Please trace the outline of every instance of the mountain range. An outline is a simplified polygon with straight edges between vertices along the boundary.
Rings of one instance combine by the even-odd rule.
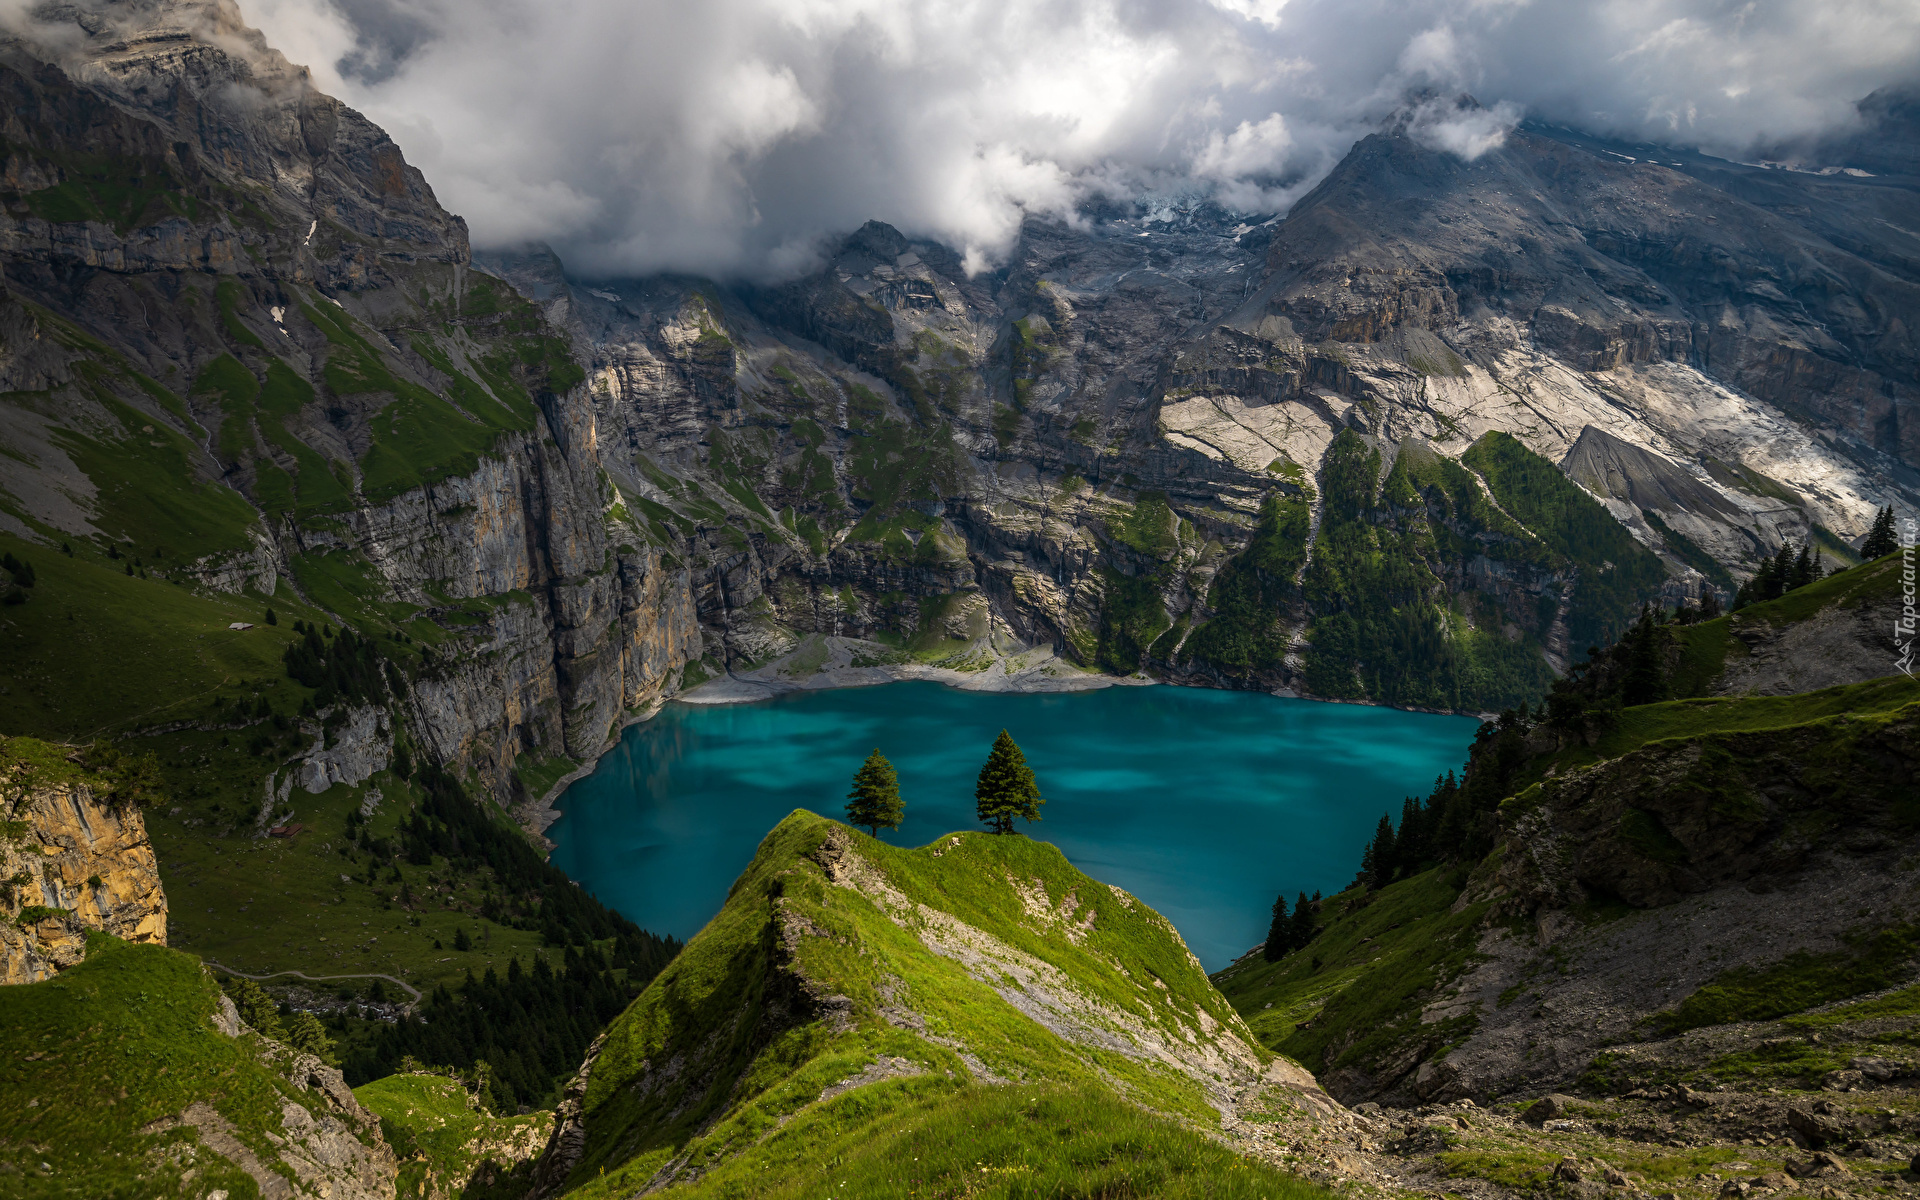
[[[539,245],[481,252],[385,132],[314,85],[221,0],[39,5],[0,39],[0,551],[6,927],[0,928],[1,1094],[23,1123],[0,1136],[0,1195],[443,1195],[814,1194],[840,1164],[861,1190],[1248,1196],[1418,1180],[1492,1194],[1680,1179],[1556,1156],[1621,1154],[1652,1105],[1696,1105],[1707,1077],[1807,1092],[1749,1127],[1892,1162],[1905,1109],[1912,689],[1895,671],[1899,556],[1856,566],[1876,514],[1920,512],[1920,220],[1911,93],[1865,97],[1862,135],[1771,148],[1748,163],[1529,123],[1470,161],[1389,120],[1284,215],[1230,213],[1207,201],[1090,200],[1070,223],[1030,217],[1002,265],[970,274],[954,250],[874,221],[825,245],[815,269],[785,281],[586,277]],[[933,677],[967,688],[1070,691],[1130,677],[1487,716],[1468,842],[1320,902],[1312,948],[1206,978],[1166,921],[1035,843],[969,834],[902,851],[803,813],[774,830],[716,922],[684,948],[604,908],[541,856],[558,791],[666,700]],[[1704,949],[1658,982],[1606,953],[1668,954],[1692,904],[1721,922],[1798,921],[1784,942]],[[1732,616],[1712,617],[1786,545],[1841,573]],[[1625,705],[1605,664],[1637,652],[1671,698]],[[1854,981],[1781,1010],[1739,998],[1826,972]],[[1629,1070],[1616,1038],[1724,1038]],[[1519,1119],[1518,1098],[1578,1085],[1540,1128]],[[1817,1027],[1868,1066],[1793,1041]]]

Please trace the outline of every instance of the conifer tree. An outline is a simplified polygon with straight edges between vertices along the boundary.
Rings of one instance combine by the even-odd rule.
[[[1267,937],[1263,947],[1263,958],[1269,962],[1279,961],[1292,947],[1291,942],[1292,928],[1284,893],[1277,897],[1272,910],[1272,919]]]
[[[1899,548],[1892,505],[1888,504],[1880,510],[1861,548],[1862,559],[1869,562],[1891,553]]]
[[[311,1012],[296,1012],[286,1024],[287,1041],[295,1049],[314,1056],[331,1065],[334,1061],[333,1043],[324,1026]]]
[[[1655,623],[1651,606],[1647,606],[1627,635],[1628,663],[1622,686],[1622,705],[1627,706],[1649,704],[1665,699],[1667,691],[1664,655],[1664,639]]]
[[[1012,833],[1014,819],[1041,820],[1038,810],[1045,802],[1040,794],[1033,771],[1027,766],[1022,753],[1004,728],[996,740],[978,778],[976,793],[978,819],[992,826],[996,833]]]
[[[240,1018],[250,1027],[263,1036],[277,1041],[284,1040],[286,1035],[280,1019],[277,1006],[271,997],[255,982],[234,977],[224,985],[225,992],[233,1002]]]
[[[1291,929],[1289,940],[1290,949],[1301,949],[1308,945],[1315,934],[1314,917],[1314,908],[1305,893],[1301,892],[1297,896],[1295,908],[1290,921]]]
[[[1789,579],[1786,585],[1786,591],[1807,585],[1820,578],[1818,570],[1818,559],[1811,549],[1810,537],[1801,547],[1794,561]]]
[[[1409,876],[1417,872],[1428,855],[1426,845],[1427,841],[1423,810],[1418,798],[1406,797],[1403,803],[1403,809],[1396,843],[1395,868],[1397,874]]]
[[[855,775],[846,810],[849,823],[858,826],[866,826],[875,837],[880,826],[898,830],[904,813],[904,806],[898,789],[897,774],[890,762],[876,748]]]
[[[1384,812],[1377,826],[1374,838],[1363,855],[1362,872],[1367,878],[1368,887],[1377,888],[1392,882],[1395,862],[1395,833],[1389,817]]]

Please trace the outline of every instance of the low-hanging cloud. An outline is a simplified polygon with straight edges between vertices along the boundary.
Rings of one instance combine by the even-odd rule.
[[[673,270],[766,277],[805,269],[825,236],[875,218],[952,245],[977,266],[1004,256],[1029,212],[1068,217],[1092,194],[1161,200],[1206,197],[1242,213],[1283,212],[1358,138],[1397,111],[1428,144],[1471,158],[1498,146],[1523,114],[1603,133],[1673,142],[1726,154],[1847,124],[1862,95],[1920,74],[1920,5],[1904,0],[929,0],[573,0],[239,0],[248,18],[326,88],[385,126],[484,246],[544,239],[589,277]],[[1447,102],[1404,113],[1408,95],[1446,96]],[[1485,107],[1456,108],[1457,93],[1471,92]]]

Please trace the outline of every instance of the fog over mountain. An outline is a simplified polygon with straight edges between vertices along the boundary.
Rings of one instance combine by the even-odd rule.
[[[1176,199],[1211,193],[1238,211],[1281,212],[1411,90],[1470,91],[1488,107],[1468,119],[1429,121],[1428,137],[1467,156],[1483,151],[1523,114],[1595,131],[1672,140],[1734,154],[1756,143],[1846,124],[1861,96],[1915,73],[1920,57],[1920,8],[1895,0],[1605,0],[1599,3],[1451,0],[975,0],[930,5],[880,0],[589,0],[562,6],[515,0],[244,0],[245,14],[321,84],[388,128],[484,245],[544,238],[582,272],[617,275],[675,268],[709,273],[782,274],[812,261],[818,236],[876,217],[957,246],[982,265],[1007,249],[1023,211],[1067,213],[1091,193]]]

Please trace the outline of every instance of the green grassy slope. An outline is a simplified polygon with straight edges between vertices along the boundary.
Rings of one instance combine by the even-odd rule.
[[[1779,627],[1806,620],[1827,609],[1884,602],[1897,595],[1901,584],[1902,557],[1897,553],[1815,581],[1771,601],[1752,604],[1736,613],[1669,631],[1680,646],[1679,660],[1669,684],[1673,695],[1684,698],[1709,694],[1730,659],[1746,656],[1746,645],[1734,632],[1736,628]]]
[[[1289,1055],[1317,1073],[1377,1061],[1392,1046],[1425,1058],[1472,1032],[1472,1017],[1419,1025],[1419,1010],[1449,977],[1470,965],[1490,900],[1453,910],[1470,873],[1466,863],[1426,871],[1375,890],[1360,886],[1324,901],[1314,941],[1271,964],[1252,954],[1213,976],[1216,984],[1268,1047]],[[1536,759],[1518,776],[1524,786],[1554,766],[1564,773],[1640,753],[1658,754],[1675,747],[1700,747],[1704,762],[1741,761],[1750,773],[1772,769],[1766,753],[1750,740],[1757,732],[1797,770],[1790,785],[1818,802],[1829,793],[1884,799],[1898,819],[1920,820],[1920,806],[1879,770],[1851,769],[1852,754],[1880,754],[1875,738],[1920,716],[1920,684],[1898,677],[1802,695],[1670,702],[1621,710],[1617,726],[1595,747],[1578,746]],[[1827,961],[1800,963],[1778,978],[1728,980],[1725,986],[1782,993],[1791,979],[1812,973],[1837,977],[1861,955],[1850,951]],[[1721,788],[1721,812],[1730,820],[1745,810],[1747,780],[1724,781],[1696,772],[1676,773],[1670,786],[1679,791]],[[1501,806],[1505,825],[1542,802],[1542,786],[1530,786]],[[1884,972],[1866,971],[1820,1002],[1884,986]],[[1629,910],[1615,905],[1574,914],[1584,920],[1605,920]],[[1504,851],[1498,845],[1476,871],[1494,872]],[[1722,1015],[1704,1023],[1748,1018]]]
[[[1265,1046],[1292,1057],[1318,1074],[1365,1061],[1386,1047],[1415,1033],[1428,1050],[1462,1037],[1469,1027],[1458,1021],[1419,1026],[1419,1007],[1443,984],[1473,962],[1485,904],[1474,904],[1457,913],[1450,911],[1466,879],[1464,870],[1438,867],[1375,892],[1357,887],[1324,900],[1314,940],[1304,949],[1271,964],[1254,953],[1213,976],[1216,985],[1242,1015]]]
[[[322,614],[288,594],[267,598],[196,590],[158,578],[162,560],[142,559],[147,578],[124,574],[132,555],[114,561],[83,543],[72,558],[54,549],[0,533],[0,548],[31,562],[38,580],[25,603],[0,608],[0,642],[13,666],[0,697],[0,732],[83,741],[206,714],[212,699],[271,685],[296,709],[299,702],[280,662],[295,618],[321,619]],[[269,604],[283,621],[275,627],[260,623]],[[238,633],[227,628],[233,622],[255,623],[255,629]]]
[[[437,1200],[441,1197],[481,1200],[524,1195],[531,1160],[545,1145],[553,1125],[553,1114],[544,1110],[521,1116],[498,1117],[477,1108],[463,1083],[440,1075],[409,1073],[389,1076],[354,1089],[355,1099],[381,1119],[383,1134],[401,1162],[396,1188],[396,1200]]]
[[[348,815],[358,811],[368,787],[380,787],[386,799],[366,825],[372,839],[392,838],[418,790],[384,771],[360,787],[336,786],[317,796],[293,789],[293,820],[308,827],[294,839],[253,838],[253,811],[234,812],[229,790],[216,783],[200,795],[189,794],[200,754],[214,755],[220,735],[186,732],[151,740],[160,747],[167,775],[175,779],[174,803],[147,816],[171,906],[170,942],[240,972],[263,974],[292,969],[314,976],[381,973],[393,975],[424,991],[517,958],[527,964],[542,941],[540,934],[478,916],[490,892],[488,875],[455,873],[443,857],[420,867],[402,859],[392,862],[347,841]],[[454,938],[463,929],[475,943],[471,951],[454,950]]]
[[[229,1039],[212,1024],[220,993],[193,957],[156,946],[131,946],[104,935],[93,936],[86,961],[42,983],[0,988],[0,1112],[7,1114],[0,1141],[0,1197],[150,1200],[175,1196],[200,1198],[219,1188],[235,1200],[260,1194],[254,1180],[225,1158],[198,1147],[192,1128],[146,1133],[141,1129],[201,1101],[216,1110],[259,1159],[272,1162],[286,1102],[324,1115],[328,1106],[275,1072],[264,1042],[252,1033]]]
[[[1286,1195],[1303,1185],[1222,1151],[1207,1140],[1233,1087],[1256,1085],[1266,1060],[1165,921],[1135,900],[1077,872],[1054,847],[1022,838],[960,833],[913,850],[892,847],[799,811],[770,833],[721,912],[609,1030],[585,1096],[586,1152],[569,1177],[579,1196],[624,1195],[661,1172],[700,1180],[685,1190],[697,1195],[797,1194],[826,1181],[852,1195],[947,1194],[964,1178],[986,1195],[1033,1194],[1031,1187],[1051,1180],[1085,1195]],[[1247,1102],[1289,1110],[1284,1095]],[[1181,1070],[1177,1058],[1209,1067]]]
[[[1787,696],[1695,698],[1626,708],[1592,746],[1577,745],[1535,762],[1538,770],[1579,765],[1620,757],[1652,742],[1694,738],[1716,733],[1783,730],[1831,717],[1891,712],[1920,700],[1920,681],[1901,675]]]
[[[922,1080],[882,1083],[809,1108],[769,1136],[696,1181],[667,1189],[665,1195],[716,1200],[755,1197],[788,1200],[825,1195],[861,1200],[919,1196],[1012,1200],[1025,1197],[1110,1197],[1120,1200],[1314,1200],[1334,1193],[1244,1157],[1177,1123],[1147,1113],[1103,1091],[1048,1085],[943,1085]],[[639,1163],[598,1175],[566,1194],[574,1200],[623,1199],[648,1180],[650,1168]]]
[[[1500,763],[1500,738],[1488,734],[1477,747],[1468,782],[1505,778],[1496,820],[1505,837],[1542,806],[1556,805],[1555,830],[1579,829],[1579,853],[1613,852],[1615,870],[1655,874],[1673,864],[1708,873],[1716,830],[1753,855],[1767,852],[1768,838],[1822,838],[1828,830],[1913,829],[1920,807],[1900,764],[1912,760],[1912,730],[1920,711],[1920,681],[1892,675],[1788,696],[1701,696],[1599,711],[1576,732],[1547,723],[1520,726],[1518,763]],[[1560,859],[1577,851],[1495,839],[1485,859],[1446,862],[1379,887],[1359,885],[1322,903],[1313,940],[1272,963],[1250,954],[1213,978],[1263,1043],[1316,1071],[1405,1072],[1406,1065],[1437,1057],[1472,1033],[1479,1019],[1470,1011],[1422,1025],[1419,1014],[1450,978],[1473,966],[1486,920],[1513,921],[1515,936],[1525,939],[1528,902],[1496,912],[1501,897],[1533,875],[1504,872],[1503,857]],[[1673,1031],[1734,1021],[1771,1018],[1897,983],[1912,948],[1912,931],[1905,926],[1862,933],[1829,955],[1803,954],[1773,965],[1733,967],[1660,1015],[1648,1009],[1649,1027]],[[1897,580],[1897,557],[1840,573],[1734,615],[1693,625],[1660,627],[1679,647],[1670,687],[1684,696],[1712,685],[1729,646],[1745,649],[1729,626],[1760,622],[1777,627],[1808,619],[1833,606],[1887,601]],[[1577,922],[1605,922],[1633,911],[1626,903],[1601,897],[1574,907]],[[1610,805],[1627,806],[1619,825],[1590,831],[1577,824]],[[1683,829],[1686,846],[1659,823]]]
[[[1566,619],[1572,645],[1605,644],[1627,627],[1640,604],[1657,592],[1667,573],[1657,556],[1643,546],[1604,507],[1547,460],[1532,452],[1518,438],[1496,431],[1485,434],[1462,455],[1461,462],[1481,474],[1501,506],[1581,570]]]
[[[0,534],[0,548],[32,561],[38,579],[27,603],[0,608],[0,644],[13,666],[0,690],[0,729],[75,743],[162,728],[118,743],[124,750],[157,755],[164,797],[146,815],[171,907],[171,943],[250,974],[294,968],[316,975],[387,971],[426,989],[517,956],[529,961],[540,935],[478,918],[489,887],[485,875],[453,874],[442,859],[423,866],[388,863],[347,841],[348,820],[375,787],[386,797],[367,823],[368,841],[392,838],[419,789],[386,770],[356,788],[340,784],[317,796],[294,787],[291,820],[308,828],[294,840],[252,837],[265,783],[287,755],[312,743],[293,721],[314,691],[287,676],[281,655],[297,640],[292,621],[332,619],[284,589],[273,598],[206,592],[154,577],[140,578],[83,544],[73,557]],[[395,902],[403,884],[422,900],[411,913]],[[471,952],[450,949],[461,928],[478,941]],[[385,651],[405,663],[411,652],[389,641]],[[280,618],[277,626],[261,623],[269,605]],[[250,631],[229,630],[234,621],[255,623]]]

